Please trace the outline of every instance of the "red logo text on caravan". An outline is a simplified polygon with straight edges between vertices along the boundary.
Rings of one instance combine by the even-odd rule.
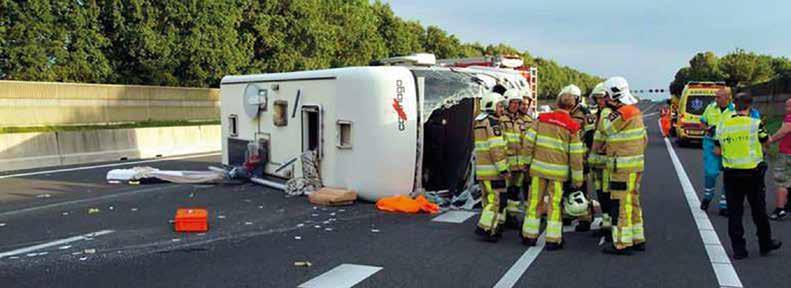
[[[397,84],[396,91],[396,97],[393,101],[392,105],[396,112],[398,117],[398,127],[399,131],[404,131],[406,127],[407,115],[403,108],[402,104],[405,90],[402,80],[397,80],[396,83]]]

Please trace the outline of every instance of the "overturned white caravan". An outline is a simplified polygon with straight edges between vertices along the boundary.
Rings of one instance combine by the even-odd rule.
[[[484,89],[472,74],[434,66],[370,66],[296,72],[223,77],[221,85],[221,101],[223,164],[237,166],[244,162],[248,143],[258,143],[265,163],[258,173],[260,177],[281,181],[302,176],[301,162],[297,161],[292,165],[283,165],[309,149],[318,152],[320,177],[325,186],[354,189],[362,199],[374,201],[383,197],[420,191],[460,191],[472,174],[470,162],[474,146],[472,132],[475,102]],[[426,63],[406,61],[414,65]]]

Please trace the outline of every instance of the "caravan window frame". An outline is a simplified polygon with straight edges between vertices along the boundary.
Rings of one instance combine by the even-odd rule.
[[[238,137],[238,129],[239,125],[238,120],[238,115],[234,114],[230,114],[228,117],[229,123],[228,130],[229,128],[229,137]]]
[[[305,138],[306,134],[305,131],[306,127],[305,118],[305,113],[317,113],[318,118],[317,121],[318,137],[316,145],[317,157],[318,159],[322,159],[324,153],[323,149],[324,137],[324,130],[323,107],[318,104],[303,104],[300,108],[300,118],[301,151],[302,153],[307,152],[305,144],[306,139]]]
[[[346,149],[351,150],[353,147],[353,122],[348,120],[336,120],[336,129],[337,133],[336,142],[336,147],[339,149]],[[344,134],[344,128],[346,125],[348,128],[348,135]],[[343,140],[348,138],[348,141]]]

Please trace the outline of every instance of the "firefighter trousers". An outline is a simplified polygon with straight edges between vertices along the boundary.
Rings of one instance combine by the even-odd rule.
[[[642,210],[640,202],[640,184],[642,173],[637,172],[629,173],[621,173],[615,172],[610,175],[609,189],[611,202],[609,208],[610,216],[613,220],[612,227],[612,232],[613,243],[617,249],[623,249],[628,248],[636,244],[640,244],[646,242],[644,231]]]
[[[600,206],[602,217],[601,229],[610,229],[612,221],[609,214],[611,203],[608,187],[609,177],[609,171],[601,168],[592,168],[590,175],[591,181],[596,194],[596,196]]]
[[[512,172],[511,180],[507,182],[507,208],[509,217],[515,217],[519,213],[521,213],[520,208],[522,200],[520,198],[524,190],[524,186],[523,184],[525,176],[524,172],[519,171],[517,172]]]
[[[562,221],[561,200],[563,196],[563,181],[559,181],[537,177],[532,177],[528,196],[526,200],[527,204],[527,209],[522,229],[522,235],[524,238],[537,239],[539,235],[541,223],[539,211],[539,207],[543,202],[544,195],[548,195],[549,203],[546,211],[547,215],[546,242],[551,243],[561,243],[562,239]]]
[[[491,235],[495,235],[501,232],[501,224],[505,222],[506,212],[506,184],[504,180],[492,181],[488,180],[481,181],[482,197],[486,200],[478,223],[478,227]]]

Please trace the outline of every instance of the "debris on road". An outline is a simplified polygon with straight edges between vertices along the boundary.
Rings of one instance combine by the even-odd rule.
[[[35,257],[39,255],[38,253],[29,253],[25,255],[28,257]]]
[[[306,224],[300,223],[299,224],[298,223],[296,227],[298,227],[299,228],[304,226]]]
[[[19,259],[21,257],[16,256],[12,256],[8,258],[11,260]]]
[[[333,228],[328,228],[330,227],[326,228],[325,227],[325,231],[333,231]]]
[[[248,221],[243,224],[248,225],[252,225],[253,223],[254,222],[250,222]]]
[[[216,218],[220,219],[224,219],[227,217],[223,215],[218,215],[218,217]]]
[[[0,227],[3,227],[7,225],[6,223],[0,223]]]
[[[439,206],[428,201],[423,195],[419,195],[417,198],[413,199],[411,197],[404,195],[397,195],[395,196],[383,198],[376,202],[376,207],[380,210],[390,212],[415,214],[422,212],[426,212],[431,214],[435,214],[439,212]]]
[[[294,266],[299,267],[311,267],[312,265],[312,263],[307,261],[296,261],[298,262],[294,262]]]
[[[88,259],[87,257],[83,257],[79,258],[80,261],[84,261]]]
[[[111,180],[107,182],[110,184],[119,184],[122,182],[115,180]]]
[[[206,209],[200,208],[178,208],[175,218],[174,229],[177,232],[204,232],[208,231],[208,213]]]
[[[69,214],[69,212],[62,212],[62,216],[68,216]]]
[[[94,248],[90,249],[85,249],[82,251],[86,254],[94,254],[96,253],[96,249],[92,249]]]
[[[296,240],[300,240],[303,238],[300,236],[295,236],[294,239]]]
[[[183,239],[177,238],[173,238],[175,239],[171,239],[171,242],[179,242]]]
[[[378,229],[371,229],[371,232],[374,233],[378,233],[381,231]]]
[[[71,245],[67,245],[63,246],[61,246],[57,249],[61,250],[65,250],[68,249],[72,247]]]
[[[182,184],[221,183],[225,178],[225,173],[213,171],[175,171],[161,170],[150,167],[134,167],[130,169],[113,169],[108,172],[106,178],[108,182],[113,181],[127,181],[133,185],[144,184],[161,183],[168,182]]]
[[[314,228],[319,229],[322,227],[319,225],[314,225]]]
[[[100,212],[100,209],[96,208],[91,208],[88,210],[88,214],[95,214]]]
[[[36,198],[50,198],[51,196],[51,194],[39,194],[41,195],[37,195]]]
[[[139,211],[138,210],[138,208],[131,208],[130,211],[135,212]]]
[[[114,206],[110,206],[107,208],[111,211],[115,210],[114,209]]]
[[[83,252],[81,251],[76,251],[78,252],[74,252],[70,254],[74,256],[83,254]]]
[[[357,194],[355,191],[346,189],[338,188],[334,188],[324,187],[317,191],[312,193],[308,196],[310,203],[319,205],[332,206],[339,206],[352,205],[357,198]]]

